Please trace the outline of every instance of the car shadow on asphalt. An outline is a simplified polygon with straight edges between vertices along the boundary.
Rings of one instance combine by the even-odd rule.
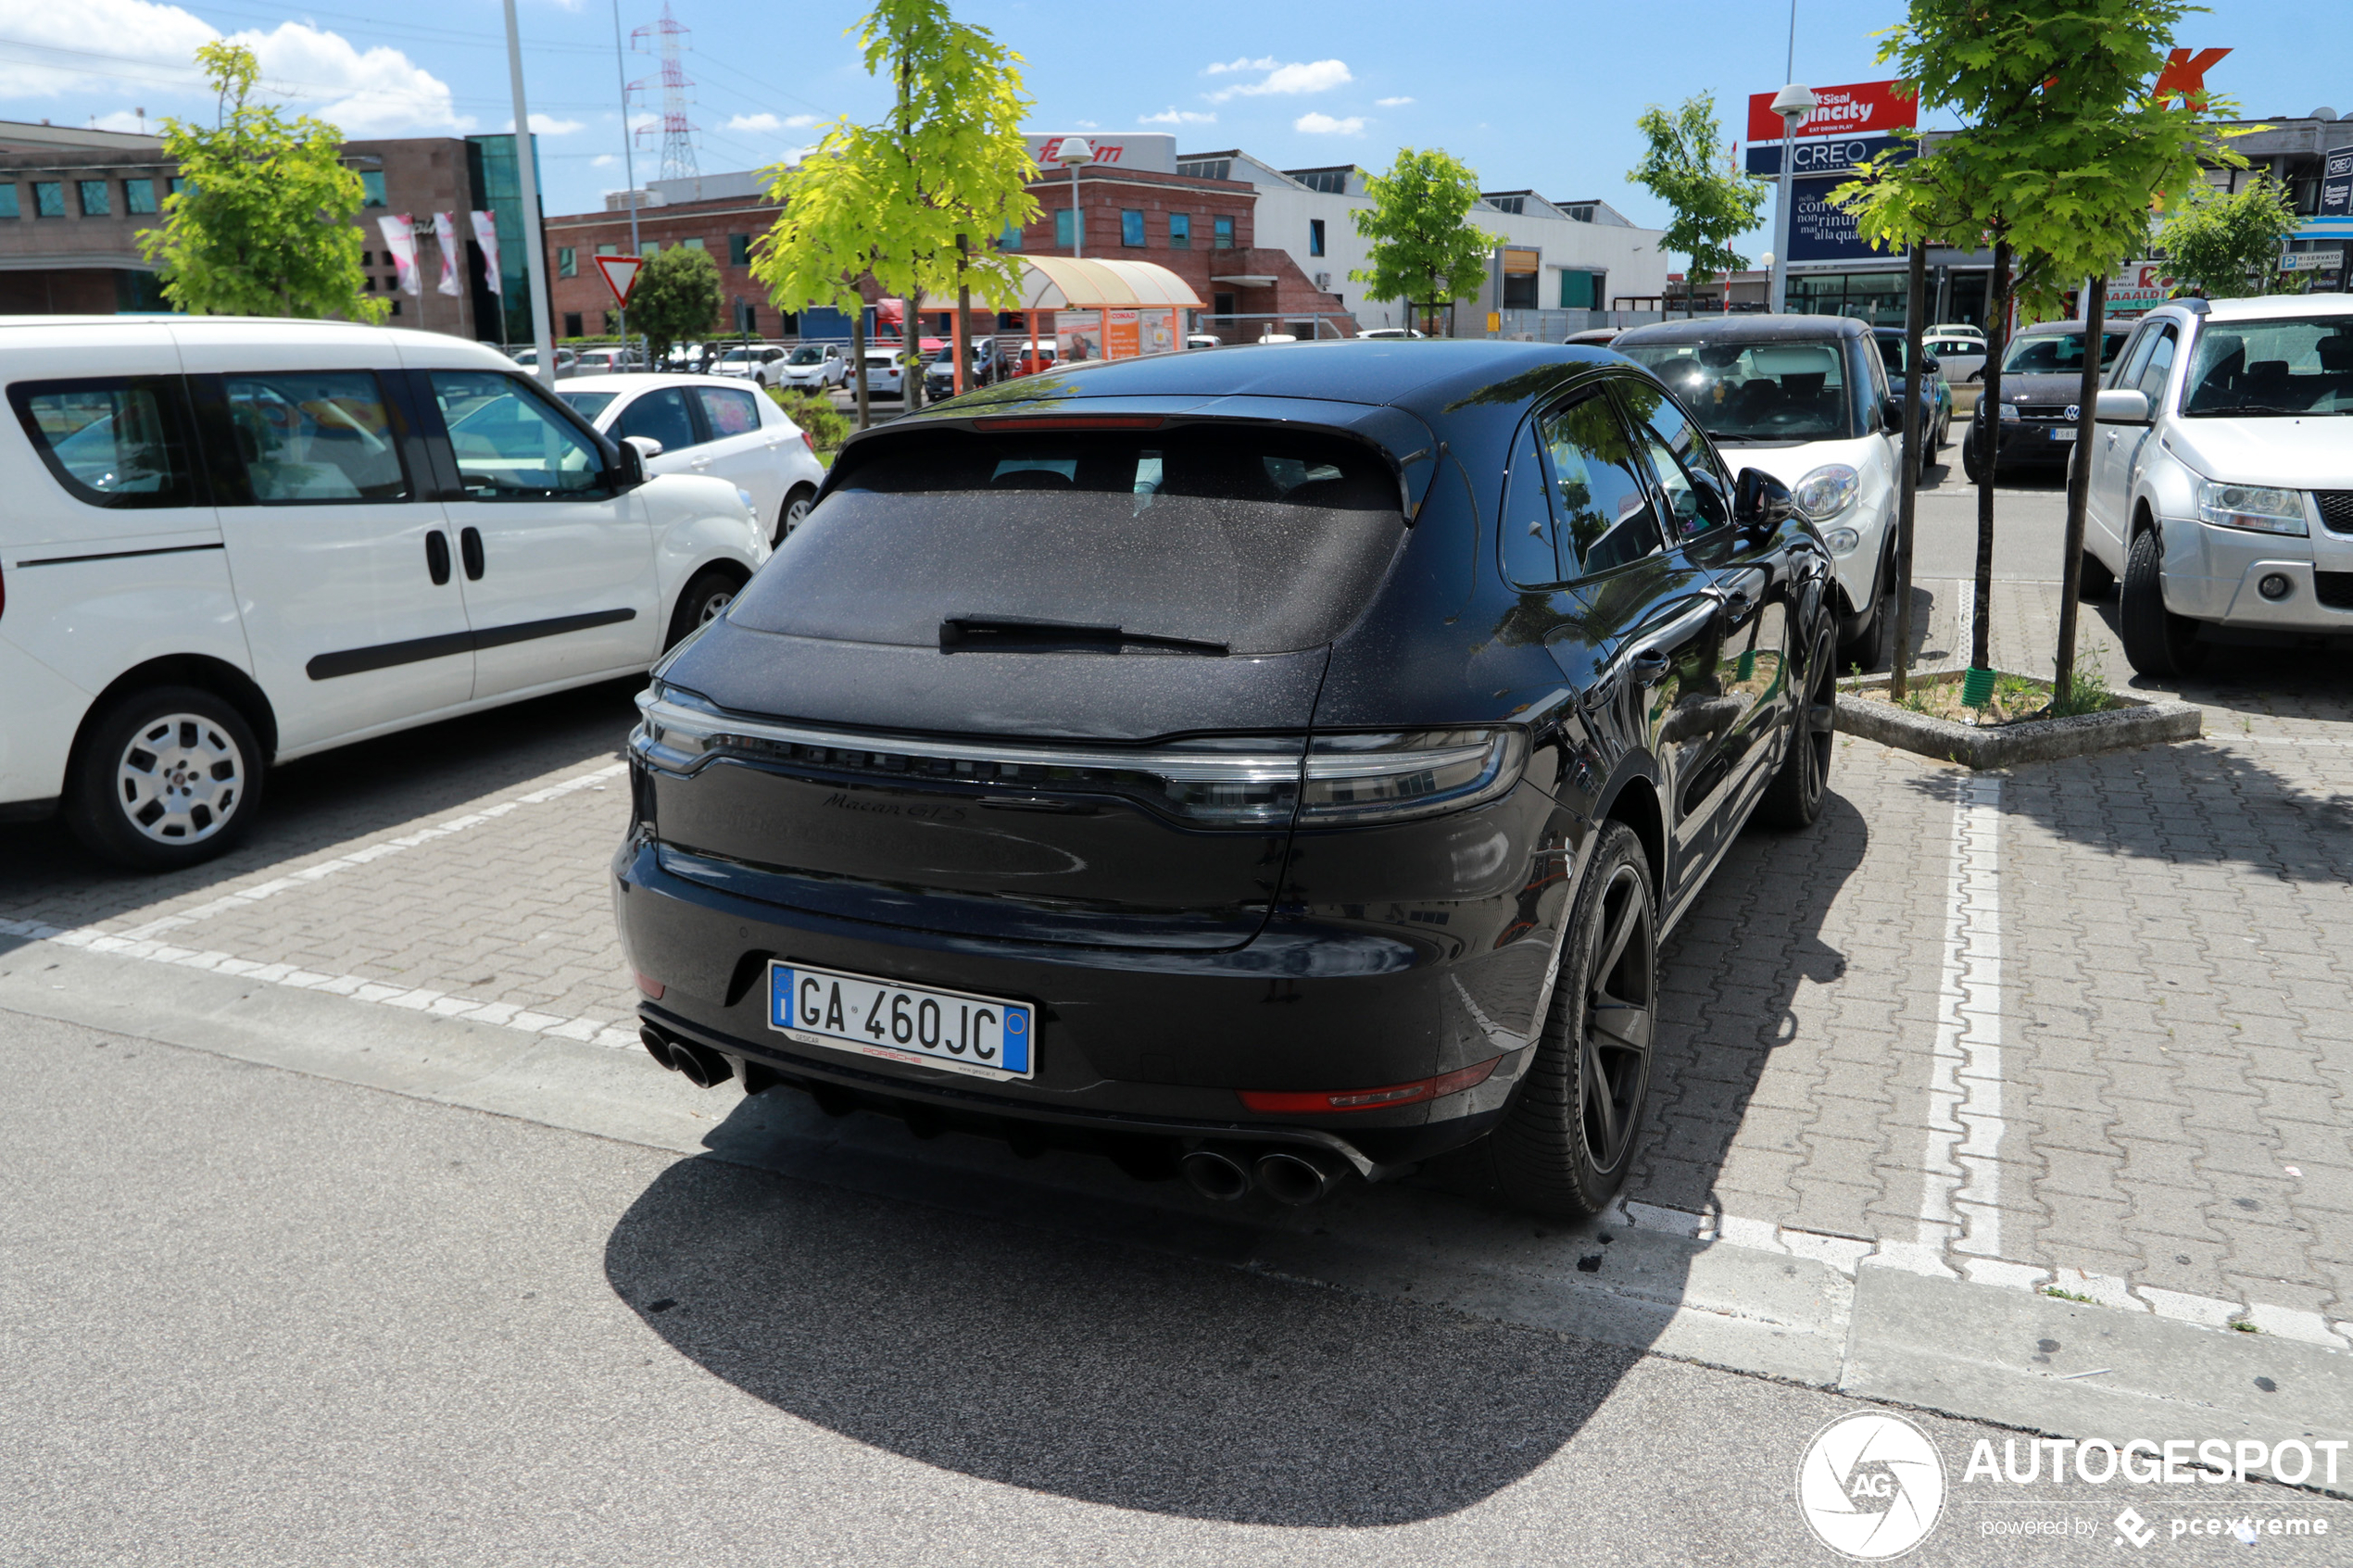
[[[570,767],[589,768],[617,759],[635,715],[633,699],[644,683],[635,678],[581,688],[333,749],[287,764],[269,778],[263,814],[244,844],[215,859],[181,872],[147,875],[119,870],[90,853],[60,821],[0,826],[0,915],[69,926],[93,923],[226,884],[332,847],[415,825],[422,820]],[[0,951],[20,940],[0,935]]]

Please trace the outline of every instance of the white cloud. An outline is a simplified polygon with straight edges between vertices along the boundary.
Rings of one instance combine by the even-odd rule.
[[[120,110],[96,117],[93,122],[94,128],[103,131],[134,133],[145,132],[152,133],[154,127],[153,119],[128,110]]]
[[[605,154],[597,156],[591,159],[591,168],[609,168],[622,161],[616,155]]]
[[[1225,63],[1214,63],[1204,69],[1203,74],[1220,74],[1256,70],[1273,70],[1278,63],[1272,56],[1254,60],[1246,57]]]
[[[585,128],[585,121],[563,119],[550,115],[534,112],[531,116],[531,129],[536,136],[560,136],[571,134]],[[501,125],[504,132],[512,132],[513,122],[510,117]]]
[[[726,122],[725,129],[733,132],[771,132],[782,129],[783,122],[774,113],[761,112],[753,114],[739,114],[733,117]]]
[[[1396,107],[1413,105],[1416,100],[1410,96],[1394,96],[1376,100],[1377,106],[1384,107]]]
[[[1100,129],[1099,123],[1088,119],[1081,119],[1075,121],[1075,128],[1090,131]]]
[[[1271,59],[1241,62],[1214,69],[1222,71],[1244,69],[1268,70],[1268,74],[1260,82],[1237,84],[1208,95],[1211,102],[1225,102],[1238,95],[1298,94],[1323,92],[1354,80],[1344,62],[1335,58],[1305,63],[1275,64]]]
[[[220,36],[214,28],[182,7],[139,0],[81,0],[69,5],[38,5],[27,0],[10,0],[0,12],[12,41],[31,47],[21,52],[28,57],[0,60],[0,94],[15,96],[54,96],[112,81],[154,91],[157,78],[184,79],[192,99],[202,93],[202,82],[191,65],[195,48]],[[106,68],[112,61],[128,74],[113,78]]]
[[[1214,113],[1177,110],[1172,106],[1161,114],[1139,116],[1139,124],[1186,125],[1203,125],[1215,123],[1217,117]]]
[[[1354,136],[1362,134],[1366,122],[1361,116],[1338,119],[1317,112],[1310,112],[1294,120],[1294,130],[1302,133]]]
[[[360,50],[340,35],[296,22],[285,22],[271,32],[250,31],[234,35],[234,41],[254,50],[261,62],[263,86],[293,96],[304,111],[334,122],[350,137],[410,132],[472,130],[474,119],[456,113],[449,86],[410,61],[401,50],[380,46]]]

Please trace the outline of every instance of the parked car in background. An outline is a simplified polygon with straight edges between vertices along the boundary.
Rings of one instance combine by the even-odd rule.
[[[1761,469],[1789,486],[1836,562],[1839,669],[1880,667],[1883,602],[1893,584],[1894,521],[1898,498],[1901,408],[1869,326],[1850,318],[1757,314],[1663,322],[1629,329],[1612,346],[1655,372],[1692,408],[1710,436],[1737,460]]]
[[[2170,302],[2141,317],[2098,393],[2090,467],[2082,583],[2088,597],[2122,580],[2119,621],[2126,658],[2137,672],[2159,679],[2188,673],[2200,664],[2212,632],[2226,629],[2234,639],[2284,640],[2353,636],[2353,299],[2338,294]]]
[[[1973,339],[1981,344],[1987,342],[1982,328],[1971,324],[1955,322],[1933,324],[1928,328],[1926,335],[1953,338]]]
[[[553,351],[556,376],[560,378],[573,372],[578,363],[577,351],[559,346]],[[528,370],[536,370],[539,362],[536,347],[518,349],[510,356],[515,363]]]
[[[1193,333],[1186,335],[1183,347],[1187,350],[1216,349],[1223,346],[1222,340],[1211,333]]]
[[[859,433],[843,447],[811,518],[725,614],[657,671],[630,746],[632,821],[615,859],[615,912],[649,1054],[703,1086],[731,1079],[1012,1141],[1101,1150],[1139,1174],[1181,1173],[1205,1197],[1310,1202],[1347,1178],[1391,1179],[1455,1148],[1513,1205],[1563,1217],[1602,1210],[1636,1159],[1662,1017],[1661,943],[1751,819],[1802,829],[1822,809],[1836,712],[1830,564],[1818,536],[1768,474],[1734,470],[1657,379],[1613,356],[1554,345],[1470,341],[1395,356],[1376,342],[1154,357],[1092,367],[1026,417],[1019,401],[940,408]]]
[[[997,340],[987,336],[973,340],[964,389],[969,390],[988,385],[1000,379],[1005,369]],[[927,398],[939,399],[956,395],[952,343],[930,357],[925,371],[925,391]]]
[[[1939,359],[1933,354],[1923,352],[1922,406],[1923,427],[1926,432],[1919,471],[1923,479],[1946,441],[1953,414],[1953,394]],[[1892,387],[1899,394],[1906,380],[1906,331],[1901,328],[1882,327],[1874,329],[1874,335]]]
[[[1377,327],[1361,331],[1356,334],[1359,338],[1377,339],[1421,339],[1426,335],[1417,330],[1403,327]]]
[[[567,374],[586,377],[635,371],[642,369],[642,359],[635,349],[623,347],[601,347],[580,350],[571,371],[558,370],[558,377],[562,380]]]
[[[1008,374],[1012,377],[1030,375],[1051,370],[1058,362],[1058,346],[1051,342],[1041,341],[1035,344],[1022,343],[1013,349],[1013,357]]]
[[[1615,327],[1604,327],[1586,330],[1572,333],[1563,340],[1566,345],[1602,347],[1611,346],[1626,329]]]
[[[823,390],[845,384],[849,372],[846,351],[841,345],[830,343],[820,345],[804,343],[790,350],[785,358],[777,384],[799,390]]]
[[[1300,339],[1295,333],[1269,329],[1261,332],[1254,342],[1262,345],[1290,345],[1298,343]]]
[[[2081,322],[2051,322],[2024,327],[2007,344],[2002,361],[2001,407],[1997,413],[1982,401],[1974,410],[1963,445],[1963,470],[1969,480],[1980,477],[1980,428],[1991,418],[1997,423],[1994,478],[2021,470],[2063,470],[2075,443],[2086,329]],[[2104,332],[2099,365],[2108,368],[2128,337],[2128,325],[2120,324]]]
[[[695,473],[725,480],[744,492],[747,504],[761,521],[771,543],[780,543],[808,510],[824,472],[810,439],[769,396],[736,378],[642,373],[610,377],[591,387],[565,387],[558,395],[602,434],[615,441],[634,438],[649,444],[645,466],[651,474]]]
[[[1949,385],[1981,382],[1988,345],[1982,336],[1971,337],[1950,335],[1946,328],[1932,329],[1924,338],[1924,350],[1938,360]]]
[[[251,829],[275,763],[443,718],[640,671],[724,605],[768,556],[769,542],[733,484],[689,475],[648,476],[638,451],[616,447],[497,350],[447,335],[313,320],[17,317],[0,326],[0,376],[16,418],[0,435],[0,814],[19,821],[57,814],[97,853],[142,870],[182,869],[226,850]]]
[[[711,373],[721,376],[750,379],[762,387],[781,385],[787,351],[781,346],[771,345],[738,345],[726,349],[712,366]]]
[[[903,349],[894,348],[869,348],[864,355],[863,375],[868,395],[903,398],[906,368],[902,362]]]

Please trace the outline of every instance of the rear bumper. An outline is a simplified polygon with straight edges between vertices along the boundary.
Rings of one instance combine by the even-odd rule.
[[[2018,467],[2064,468],[2074,453],[2076,442],[2056,437],[2055,429],[2074,430],[2072,425],[2055,427],[2045,423],[2022,420],[1997,424],[1997,464],[2004,468]],[[1979,439],[1979,425],[1973,421],[1969,432],[1972,443]]]

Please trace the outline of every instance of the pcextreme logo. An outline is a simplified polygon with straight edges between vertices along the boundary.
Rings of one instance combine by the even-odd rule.
[[[1943,1509],[1947,1485],[1943,1460],[1927,1436],[1908,1420],[1884,1412],[1863,1412],[1836,1419],[1817,1432],[1800,1461],[1796,1486],[1798,1503],[1810,1529],[1826,1547],[1851,1559],[1869,1562],[1897,1558],[1919,1544],[1932,1530]]]

